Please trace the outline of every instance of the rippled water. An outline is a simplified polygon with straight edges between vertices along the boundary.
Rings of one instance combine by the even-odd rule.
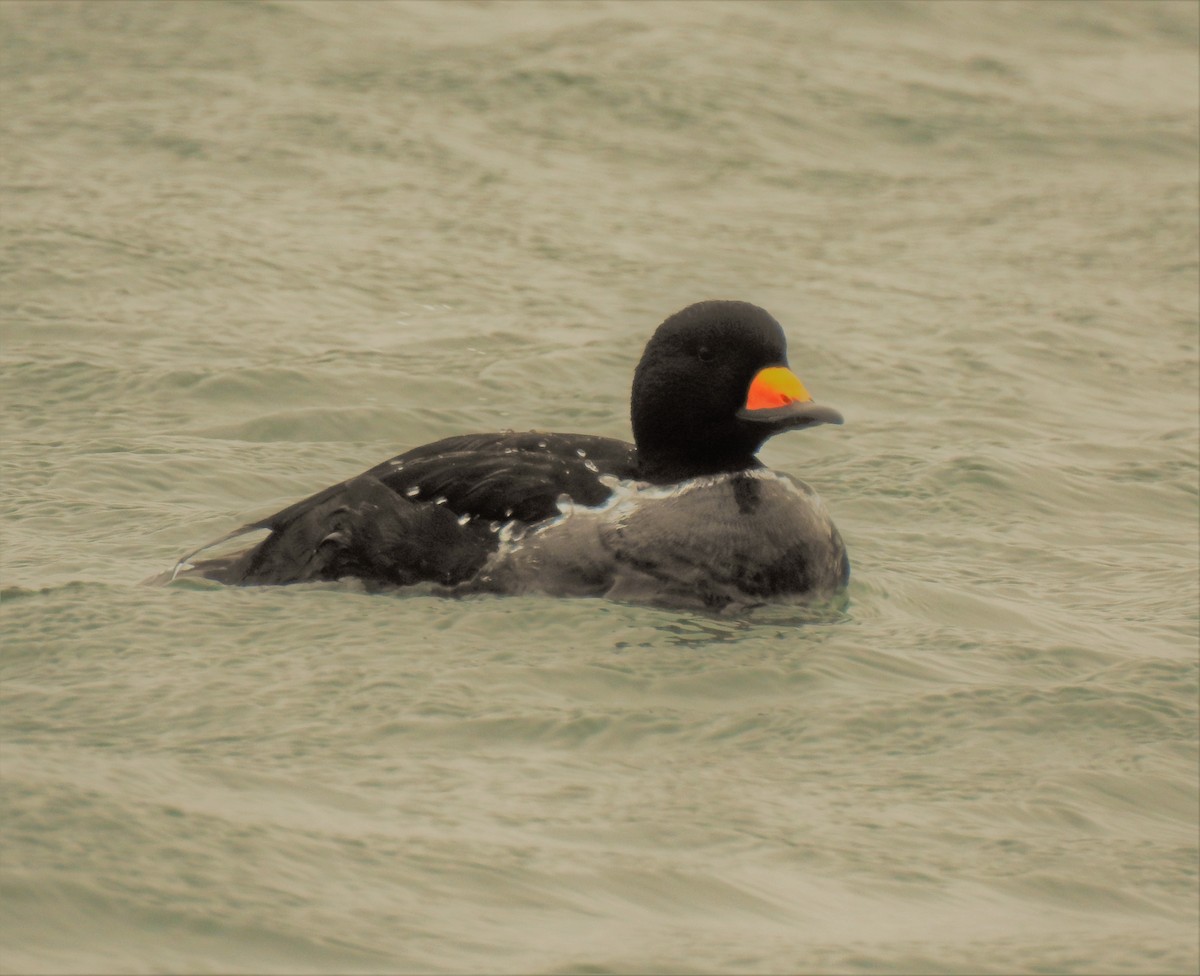
[[[3,266],[3,725],[0,968],[8,972],[1195,971],[1197,964],[1197,639],[1198,9],[1195,4],[457,4],[0,3]],[[848,424],[778,437],[763,456],[818,488],[848,542],[854,574],[845,603],[715,618],[594,600],[367,594],[351,584],[270,589],[138,585],[205,541],[413,445],[468,430],[539,427],[628,437],[628,379],[646,336],[671,311],[708,296],[755,300],[786,325],[795,370]]]

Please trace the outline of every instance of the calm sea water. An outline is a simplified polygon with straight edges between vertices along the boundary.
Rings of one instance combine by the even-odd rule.
[[[0,217],[3,223],[3,586],[0,967],[4,972],[1194,972],[1199,964],[1197,882],[1198,14],[1190,3],[6,3],[0,4]],[[757,301],[785,323],[797,372],[848,424],[777,438],[764,457],[819,489],[847,539],[855,574],[844,604],[715,618],[596,601],[369,595],[349,584],[268,589],[139,585],[206,540],[413,445],[458,432],[536,427],[628,436],[627,385],[645,337],[672,310],[710,296]]]

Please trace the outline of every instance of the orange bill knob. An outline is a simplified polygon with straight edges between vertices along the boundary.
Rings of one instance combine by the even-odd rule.
[[[768,427],[774,432],[790,429],[801,429],[821,424],[843,424],[842,415],[832,407],[814,403],[811,396],[798,377],[786,367],[774,366],[759,371],[753,379],[748,390],[745,406],[736,412],[737,419]]]
[[[744,409],[752,411],[779,407],[799,402],[810,402],[812,398],[799,378],[787,367],[769,367],[758,372],[750,385]]]

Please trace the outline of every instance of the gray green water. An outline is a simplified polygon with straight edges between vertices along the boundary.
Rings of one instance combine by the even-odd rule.
[[[1194,972],[1199,963],[1197,900],[1198,9],[1190,3],[501,4],[3,2],[0,6],[0,219],[3,223],[3,583],[0,966],[5,972]],[[786,325],[796,371],[848,424],[777,438],[764,457],[819,489],[847,539],[855,574],[844,605],[718,619],[597,601],[368,595],[347,584],[252,590],[138,584],[202,542],[420,442],[469,430],[537,427],[626,436],[628,378],[647,335],[671,311],[708,296],[755,300]]]

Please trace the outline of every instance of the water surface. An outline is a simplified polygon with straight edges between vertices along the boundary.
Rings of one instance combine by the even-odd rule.
[[[1197,951],[1197,630],[1198,18],[1195,4],[728,4],[20,3],[0,3],[3,256],[3,830],[0,968],[8,972],[1195,972]],[[643,342],[666,314],[711,296],[761,303],[786,326],[794,369],[848,424],[778,437],[763,456],[820,491],[849,546],[854,574],[845,602],[719,618],[592,600],[367,594],[352,584],[264,589],[138,585],[205,541],[416,444],[470,430],[545,428],[628,437],[627,386]]]

